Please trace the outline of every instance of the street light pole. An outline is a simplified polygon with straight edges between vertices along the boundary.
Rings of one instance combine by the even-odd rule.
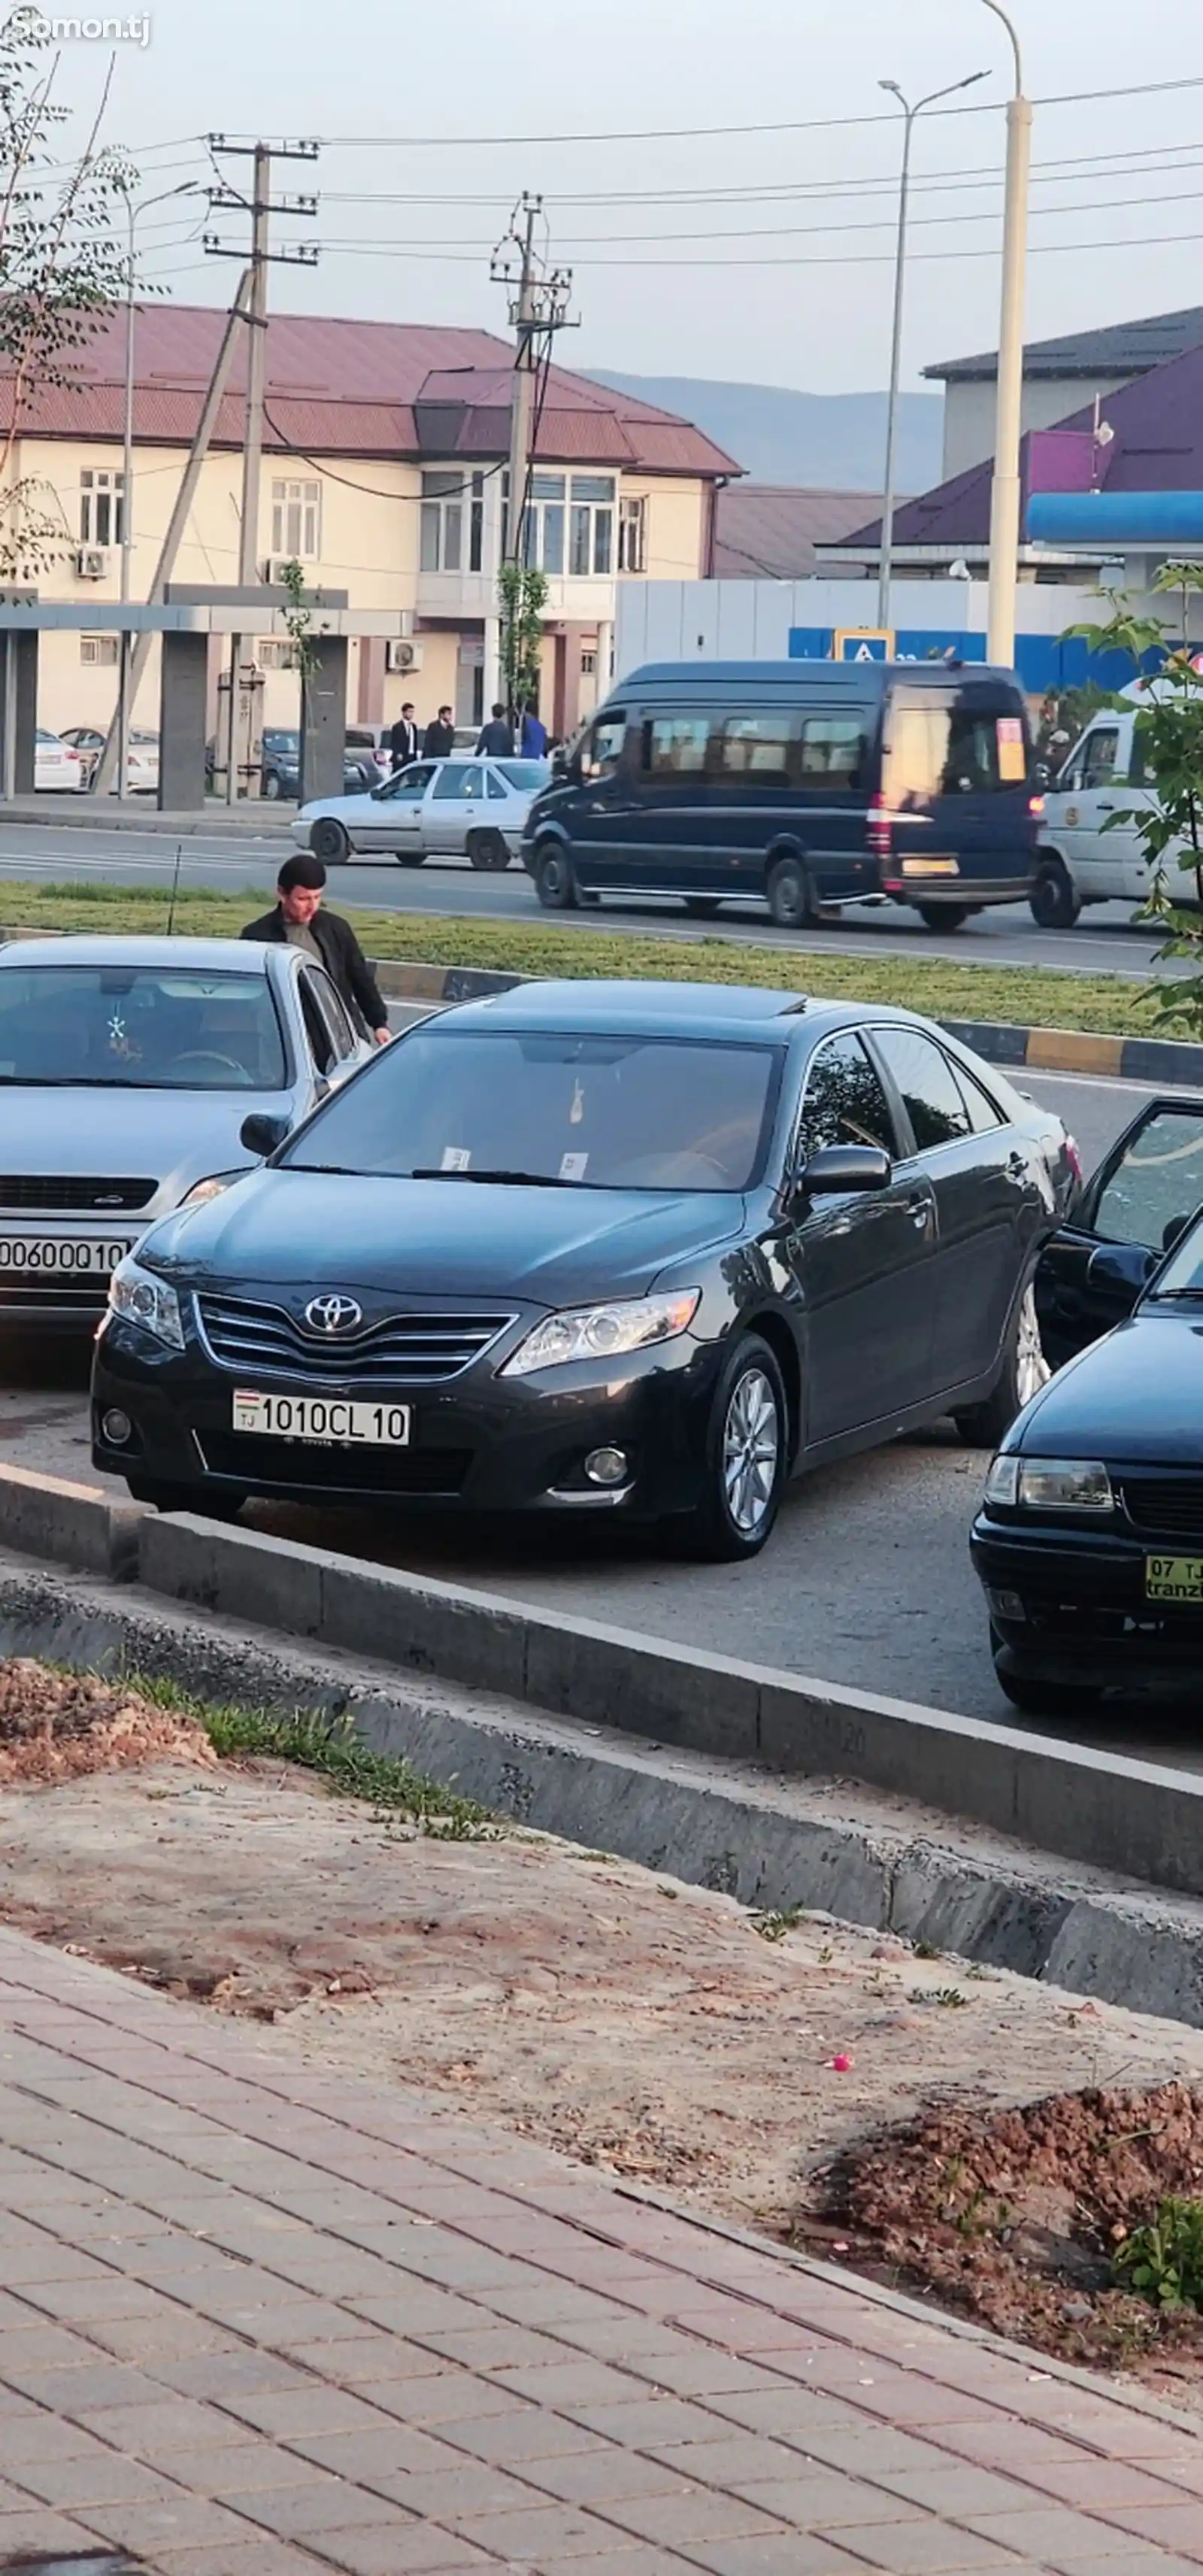
[[[991,499],[987,660],[1008,667],[1014,663],[1020,523],[1020,449],[1022,432],[1023,346],[1032,105],[1024,93],[1021,50],[1015,27],[1000,0],[982,0],[1007,30],[1014,54],[1015,90],[1007,105],[1007,144],[995,447]]]
[[[895,451],[901,363],[911,146],[915,120],[926,108],[988,76],[980,71],[910,104],[896,81],[882,80],[878,85],[896,98],[904,114],[904,136],[900,183],[898,229],[894,291],[891,369],[887,416],[887,430],[878,596],[878,626],[884,630],[889,628],[895,505]]]
[[[187,182],[136,204],[131,197],[127,199],[128,245],[125,351],[124,426],[120,564],[120,601],[126,605],[130,599],[133,531],[133,446],[136,312],[135,291],[136,224],[142,215],[154,206],[176,197],[197,192],[195,182]],[[123,627],[119,641],[119,666],[116,794],[122,801],[128,794],[128,745],[130,713],[131,634]]]

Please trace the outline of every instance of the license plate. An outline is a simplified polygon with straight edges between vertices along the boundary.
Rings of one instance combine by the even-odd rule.
[[[278,1395],[251,1390],[234,1390],[232,1400],[233,1431],[329,1445],[406,1446],[411,1440],[412,1409],[408,1406],[315,1397]]]
[[[1203,1557],[1176,1557],[1148,1555],[1145,1561],[1145,1588],[1147,1600],[1169,1604],[1203,1604]]]
[[[134,1238],[118,1239],[0,1236],[0,1277],[59,1275],[107,1278],[134,1247]]]

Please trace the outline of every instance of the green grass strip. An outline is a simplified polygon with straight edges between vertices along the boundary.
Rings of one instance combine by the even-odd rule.
[[[715,936],[689,941],[556,925],[535,913],[530,924],[415,915],[355,908],[351,917],[362,946],[371,957],[443,966],[477,966],[536,976],[631,977],[777,987],[821,997],[897,1004],[943,1020],[965,1020],[1122,1035],[1155,1033],[1156,997],[1144,983],[1115,976],[940,960],[881,951],[868,931],[863,955],[805,952],[783,945],[738,944]],[[163,932],[169,897],[164,889],[0,881],[0,923],[37,929]],[[175,925],[181,934],[231,936],[262,907],[257,896],[184,891],[176,904]]]

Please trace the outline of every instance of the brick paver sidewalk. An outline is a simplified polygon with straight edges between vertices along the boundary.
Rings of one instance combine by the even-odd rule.
[[[1187,2576],[1203,2567],[1203,2442],[1168,2415],[916,2314],[914,2309],[571,2172],[548,2155],[397,2095],[306,2070],[292,2044],[165,2001],[133,1982],[0,1931],[0,2564],[17,2552],[129,2550],[168,2576],[630,2576],[864,2576],[1049,2570],[1060,2576]]]

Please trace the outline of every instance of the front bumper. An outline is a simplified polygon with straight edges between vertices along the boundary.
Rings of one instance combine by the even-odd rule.
[[[410,1504],[483,1513],[552,1510],[656,1519],[690,1509],[698,1500],[713,1387],[722,1362],[723,1346],[686,1337],[609,1363],[585,1362],[516,1379],[501,1375],[491,1351],[451,1380],[372,1389],[372,1402],[412,1407],[412,1438],[405,1448],[346,1446],[235,1432],[232,1425],[234,1387],[255,1384],[254,1372],[237,1374],[213,1362],[190,1327],[186,1350],[171,1352],[125,1320],[110,1318],[97,1345],[93,1376],[93,1460],[103,1470],[143,1483],[193,1490],[200,1511],[207,1493],[244,1494],[311,1504]],[[630,1472],[617,1487],[594,1487],[583,1476],[584,1457],[602,1446],[625,1451]],[[327,1382],[273,1375],[261,1381],[274,1395],[339,1398],[362,1393],[332,1376]],[[119,1446],[103,1435],[103,1414],[114,1407],[129,1415],[135,1440]]]
[[[986,1592],[991,1624],[1000,1639],[1006,1669],[1021,1677],[1106,1689],[1198,1675],[1203,1671],[1203,1605],[1165,1605],[1147,1600],[1145,1587],[1146,1558],[1154,1553],[1179,1558],[1203,1553],[1183,1540],[1137,1536],[1119,1524],[1108,1530],[1003,1521],[982,1510],[970,1533],[973,1564]]]

